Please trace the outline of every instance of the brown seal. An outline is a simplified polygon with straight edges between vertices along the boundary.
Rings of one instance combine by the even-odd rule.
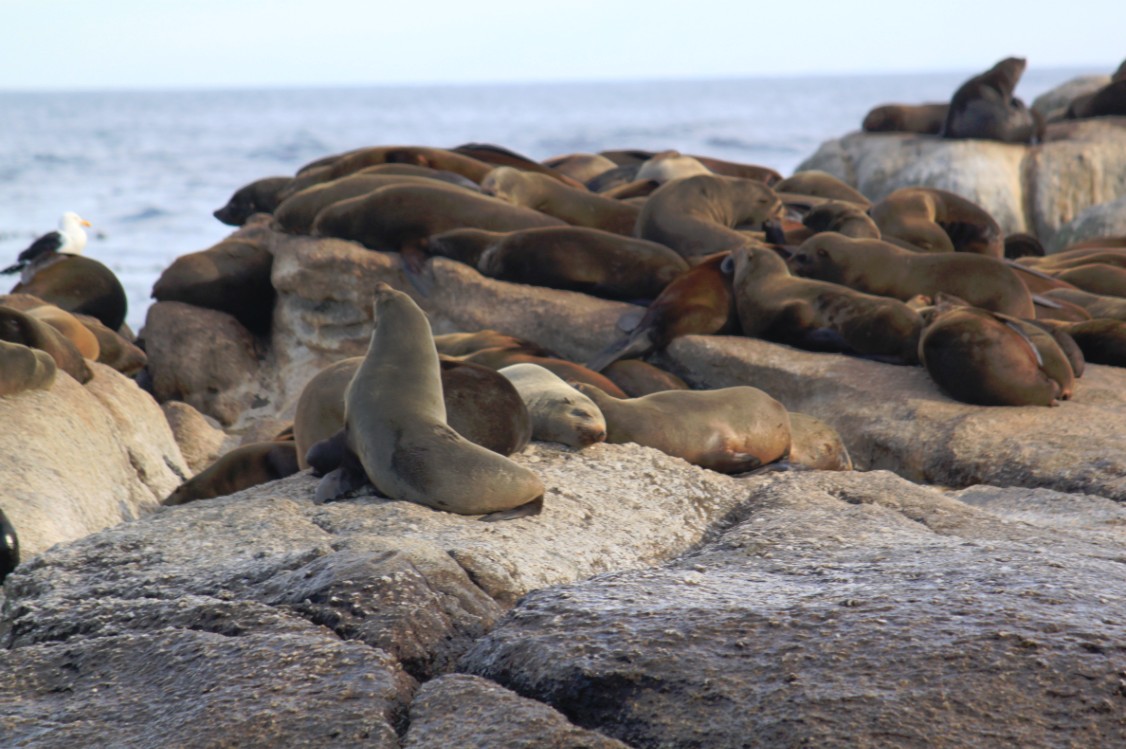
[[[241,226],[255,213],[272,213],[280,202],[280,194],[292,183],[292,178],[277,176],[257,180],[236,190],[226,204],[213,212],[214,217],[226,225]]]
[[[529,504],[541,505],[545,486],[532,471],[461,437],[447,424],[438,356],[426,316],[410,297],[381,282],[374,287],[374,318],[376,322],[369,349],[349,386],[345,401],[345,444],[354,459],[324,477],[316,495],[319,502],[338,495],[340,489],[355,484],[352,480],[340,480],[356,463],[381,495],[460,514],[478,514],[505,511]]]
[[[711,254],[744,245],[747,238],[735,228],[759,229],[766,221],[781,216],[783,203],[770,188],[757,181],[711,175],[699,175],[668,182],[650,195],[639,215],[635,231],[636,236],[667,245],[692,262]]]
[[[1004,235],[1000,227],[990,214],[975,203],[953,193],[932,188],[911,187],[898,189],[871,207],[870,213],[881,231],[882,238],[912,249],[929,252],[969,252],[999,258],[1004,257]]]
[[[917,344],[922,322],[917,312],[898,300],[864,293],[836,284],[791,276],[784,260],[772,249],[765,247],[746,247],[733,251],[735,302],[743,334],[816,350],[844,351],[895,362],[914,363],[917,359]]]
[[[0,306],[0,341],[22,345],[43,351],[50,355],[59,369],[74,377],[80,383],[87,383],[93,375],[84,358],[75,345],[61,333],[45,322],[39,320],[26,313],[8,307]]]
[[[654,350],[661,350],[678,336],[693,334],[706,335],[732,332],[738,329],[738,320],[735,309],[730,275],[721,270],[728,253],[718,253],[701,262],[671,282],[643,313],[631,320],[623,318],[618,325],[628,332],[593,357],[586,366],[599,372],[613,362],[622,359],[641,357]]]
[[[49,389],[53,383],[57,372],[57,366],[54,359],[45,351],[17,343],[0,340],[0,396],[11,396],[27,390]]]
[[[630,397],[633,398],[667,390],[685,390],[690,388],[681,378],[659,367],[639,359],[619,359],[606,367],[602,372],[608,377]]]
[[[507,379],[487,367],[440,356],[442,390],[448,425],[466,439],[501,455],[510,455],[524,449],[531,438],[532,424],[523,401]],[[299,464],[302,469],[309,467],[307,453],[313,445],[336,434],[344,425],[344,407],[346,391],[362,361],[362,357],[349,357],[324,368],[306,383],[297,401],[293,430]]]
[[[1126,320],[1101,318],[1069,323],[1053,323],[1050,329],[1062,331],[1075,342],[1080,349],[1085,362],[1121,367],[1126,367]]]
[[[434,341],[439,354],[450,357],[462,357],[482,350],[499,348],[518,349],[530,354],[542,356],[554,356],[554,354],[532,342],[491,329],[485,329],[474,332],[462,332],[434,335]]]
[[[1027,63],[1023,58],[1010,57],[1000,61],[989,70],[969,79],[956,90],[951,100],[941,134],[944,138],[969,138],[986,139],[1012,143],[1030,143],[1039,137],[1043,125],[1029,108],[1013,94]]]
[[[654,448],[698,466],[725,473],[743,473],[787,457],[791,444],[789,413],[779,402],[757,388],[742,386],[710,390],[670,390],[632,399],[616,399],[591,386],[577,385],[579,390],[589,396],[602,411],[606,418],[608,443],[633,443]]]
[[[276,293],[271,280],[273,254],[256,241],[232,238],[222,241],[207,249],[180,256],[162,272],[152,289],[152,297],[159,301],[175,301],[224,312],[233,316],[252,333],[264,336],[271,328]]]
[[[538,174],[575,188],[583,188],[583,183],[557,171],[548,165],[537,162],[528,157],[495,144],[483,143],[469,143],[454,147],[452,151],[498,167],[505,167],[514,168],[524,172]]]
[[[498,370],[515,388],[526,407],[531,419],[532,439],[557,442],[579,449],[603,441],[606,437],[606,422],[599,408],[585,395],[552,372],[539,365],[530,363],[518,363]]]
[[[810,235],[825,232],[835,232],[849,237],[858,238],[881,239],[881,233],[877,225],[864,208],[854,203],[842,201],[830,201],[813,208],[802,217],[802,224],[808,231]],[[791,232],[785,232],[786,241],[791,241]]]
[[[853,463],[846,447],[838,431],[825,422],[807,414],[792,411],[789,413],[791,430],[791,447],[787,461],[792,465],[818,470],[849,471],[853,469]]]
[[[595,386],[616,397],[626,397],[625,393],[607,377],[583,365],[564,359],[534,354],[523,349],[495,348],[480,350],[461,358],[496,370],[519,363],[538,364],[568,382],[583,382]]]
[[[789,267],[796,275],[844,285],[866,293],[887,296],[906,301],[917,295],[933,296],[941,291],[952,294],[975,306],[1007,314],[1015,317],[1032,318],[1035,314],[1032,296],[1022,282],[1003,261],[990,257],[960,253],[916,253],[876,239],[853,239],[836,233],[820,233],[807,240],[794,251],[788,262]]]
[[[123,287],[111,269],[94,259],[77,255],[60,255],[37,270],[31,278],[15,285],[10,293],[22,293],[36,296],[69,312],[87,314],[97,318],[111,330],[119,330],[124,322],[127,312],[127,298]]]
[[[292,475],[299,471],[296,449],[293,441],[271,441],[253,443],[236,448],[226,453],[201,472],[183,483],[162,501],[162,505],[178,505],[197,500],[227,496],[251,487]]]
[[[828,199],[867,207],[872,203],[868,198],[850,185],[831,174],[820,170],[805,170],[797,173],[775,184],[772,189],[777,193],[791,193]]]
[[[449,257],[474,266],[484,275],[501,280],[559,289],[578,291],[605,298],[626,300],[653,299],[674,279],[689,268],[687,262],[678,254],[661,244],[589,228],[560,226],[498,233],[474,229],[458,229],[429,237],[423,247],[429,254]]]
[[[1126,297],[1126,267],[1105,263],[1081,263],[1074,267],[1048,272],[1055,277],[1089,293],[1105,296],[1118,297]]]
[[[1032,327],[1011,318],[973,307],[957,307],[939,313],[923,333],[919,342],[919,355],[931,377],[941,389],[956,400],[979,405],[1056,405],[1073,387],[1073,373],[1065,355],[1048,334],[1034,338],[1030,333]]]
[[[1044,296],[1050,299],[1069,302],[1078,305],[1086,310],[1095,319],[1102,318],[1126,321],[1126,299],[1118,297],[1099,295],[1077,289],[1055,289],[1044,292]]]
[[[482,191],[514,205],[529,208],[560,219],[573,226],[593,228],[631,237],[639,212],[637,207],[593,193],[583,187],[579,189],[570,187],[547,175],[522,171],[509,167],[497,167],[480,182]]]
[[[545,165],[585,186],[592,179],[603,173],[613,169],[617,166],[614,162],[601,155],[592,153],[574,153],[554,157],[544,161]]]
[[[947,116],[949,105],[948,101],[915,105],[893,103],[875,107],[866,114],[861,124],[864,132],[900,132],[936,135],[940,133]]]
[[[100,360],[100,343],[97,336],[75,316],[54,305],[42,304],[26,310],[27,314],[36,319],[48,324],[70,341],[84,358],[95,361]]]

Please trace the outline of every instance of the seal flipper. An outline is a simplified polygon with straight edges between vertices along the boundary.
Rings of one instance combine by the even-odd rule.
[[[340,466],[344,461],[347,452],[346,429],[342,428],[330,437],[314,443],[309,449],[305,457],[307,463],[311,466],[314,477],[322,477]]]
[[[507,510],[497,511],[480,516],[478,520],[484,522],[493,522],[514,520],[525,517],[535,516],[541,513],[544,505],[544,498],[542,494],[541,496],[531,501],[517,507]]]
[[[614,342],[597,354],[585,366],[596,372],[600,372],[615,361],[625,358],[640,358],[652,351],[655,346],[649,327],[643,329],[639,326],[629,335]]]
[[[326,474],[319,483],[314,496],[314,504],[321,504],[339,499],[349,493],[372,485],[359,460],[350,450],[346,450],[344,457],[339,466]],[[382,495],[376,487],[376,493]]]

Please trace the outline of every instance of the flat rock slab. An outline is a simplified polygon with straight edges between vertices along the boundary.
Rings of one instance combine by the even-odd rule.
[[[1126,369],[1091,364],[1076,385],[1074,397],[1058,407],[983,407],[959,403],[942,394],[923,368],[895,366],[834,354],[811,353],[746,337],[690,336],[675,340],[658,362],[697,387],[756,386],[791,409],[824,419],[839,431],[858,469],[890,469],[914,481],[957,487],[979,484],[1049,488],[1072,493],[1086,493],[1126,501]]]
[[[1019,490],[973,489],[984,510],[885,472],[854,474],[809,472],[747,479],[753,510],[719,539],[663,568],[605,575],[585,582],[538,591],[524,598],[462,661],[462,669],[554,706],[575,723],[638,747],[703,747],[806,746],[927,747],[936,746],[1106,747],[1126,745],[1126,642],[1121,635],[1126,606],[1122,551],[1126,527],[1102,498],[1071,497],[1072,508],[1084,522],[1040,524],[1011,509],[1026,504]]]

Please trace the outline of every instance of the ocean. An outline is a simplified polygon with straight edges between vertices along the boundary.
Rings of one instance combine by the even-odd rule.
[[[945,101],[973,71],[951,73],[595,83],[197,91],[0,92],[0,264],[7,265],[36,237],[55,228],[62,213],[71,209],[92,222],[86,253],[113,268],[129,294],[128,324],[136,331],[142,327],[153,282],[175,257],[214,245],[233,230],[211,216],[237,188],[260,177],[289,174],[315,158],[362,146],[392,144],[452,147],[467,142],[493,142],[539,160],[567,153],[619,148],[668,149],[769,166],[787,176],[824,141],[858,129],[866,111],[883,103]],[[1073,77],[1107,71],[1074,69],[1030,70],[1016,92],[1029,104],[1039,94]],[[5,292],[16,279],[1,278]]]

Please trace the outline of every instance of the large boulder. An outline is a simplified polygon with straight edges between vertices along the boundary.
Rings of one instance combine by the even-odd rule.
[[[1084,210],[1071,221],[1060,228],[1046,249],[1050,252],[1057,252],[1076,242],[1104,237],[1119,237],[1126,236],[1126,196],[1116,200],[1092,206]]]
[[[1079,96],[1093,93],[1111,82],[1111,76],[1104,74],[1080,76],[1065,82],[1039,95],[1032,103],[1030,108],[1039,115],[1046,122],[1063,119],[1072,100]]]
[[[94,376],[85,386],[66,376],[58,376],[51,388],[0,398],[0,504],[17,531],[24,560],[58,543],[73,540],[149,512],[190,473],[158,404],[135,383],[106,365],[87,361]]]

